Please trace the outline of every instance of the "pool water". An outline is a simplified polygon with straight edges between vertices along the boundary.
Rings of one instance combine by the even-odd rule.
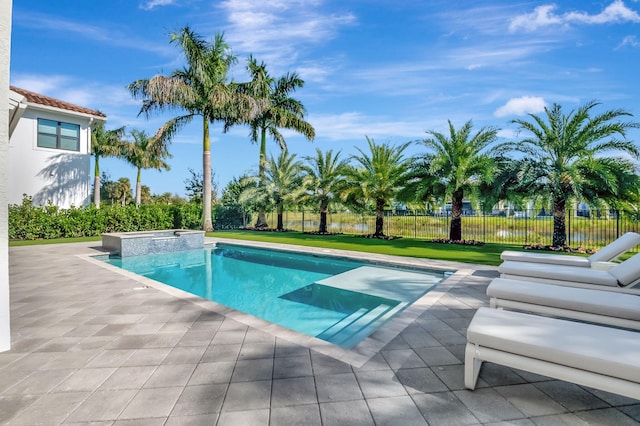
[[[409,272],[371,265],[354,261],[297,253],[218,244],[211,248],[133,257],[104,259],[109,263],[124,269],[293,330],[331,342],[347,348],[352,347],[409,304],[429,290],[443,278],[443,272],[426,273],[413,271],[410,280],[417,275],[420,282],[413,282],[411,292],[404,292],[399,284],[397,292],[389,291],[382,282],[377,287],[372,276],[387,280],[390,276]],[[339,280],[342,274],[350,279]],[[368,273],[360,274],[360,270]]]

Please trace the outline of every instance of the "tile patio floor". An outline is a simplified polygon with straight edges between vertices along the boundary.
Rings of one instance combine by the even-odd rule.
[[[12,351],[0,353],[0,424],[21,425],[89,424],[94,425],[457,425],[492,424],[537,425],[636,425],[640,419],[640,403],[638,401],[490,364],[484,364],[477,391],[465,391],[463,384],[463,354],[466,328],[477,307],[487,305],[485,289],[496,268],[482,267],[458,278],[453,277],[433,292],[430,307],[365,363],[340,361],[316,349],[309,339],[284,339],[266,327],[253,327],[241,321],[228,310],[213,310],[191,298],[183,298],[97,265],[78,255],[96,252],[97,243],[71,244],[10,248]],[[363,360],[359,355],[345,360]],[[453,264],[455,269],[470,265]]]

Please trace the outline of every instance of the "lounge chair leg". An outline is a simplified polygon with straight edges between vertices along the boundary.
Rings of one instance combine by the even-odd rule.
[[[490,308],[494,309],[498,309],[497,308],[496,298],[491,297],[490,300],[489,305],[490,303]]]
[[[476,345],[471,343],[467,343],[465,350],[465,358],[464,377],[465,387],[471,390],[474,390],[476,385],[482,363],[482,360],[478,359],[475,355],[476,351]]]

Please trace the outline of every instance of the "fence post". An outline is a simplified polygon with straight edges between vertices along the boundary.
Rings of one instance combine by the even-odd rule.
[[[571,220],[572,212],[573,211],[569,210],[568,219],[567,223],[568,223],[566,232],[567,236],[567,246],[570,246],[571,244]],[[566,210],[565,212],[565,218],[567,217]]]
[[[616,239],[619,238],[620,234],[619,230],[620,222],[620,210],[616,210]]]
[[[305,218],[304,217],[304,210],[302,210],[302,217],[301,232],[304,233]]]
[[[417,238],[417,210],[415,210],[413,211],[414,215],[414,238]]]
[[[486,241],[486,214],[484,210],[484,206],[485,205],[481,204],[481,211],[483,219],[483,228],[482,241]]]

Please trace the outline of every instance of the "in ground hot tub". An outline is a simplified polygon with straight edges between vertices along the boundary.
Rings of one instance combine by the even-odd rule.
[[[155,253],[163,253],[194,249],[204,248],[204,231],[192,230],[179,230],[142,231],[140,232],[102,233],[102,247],[107,250],[113,255],[125,257],[145,255]]]

